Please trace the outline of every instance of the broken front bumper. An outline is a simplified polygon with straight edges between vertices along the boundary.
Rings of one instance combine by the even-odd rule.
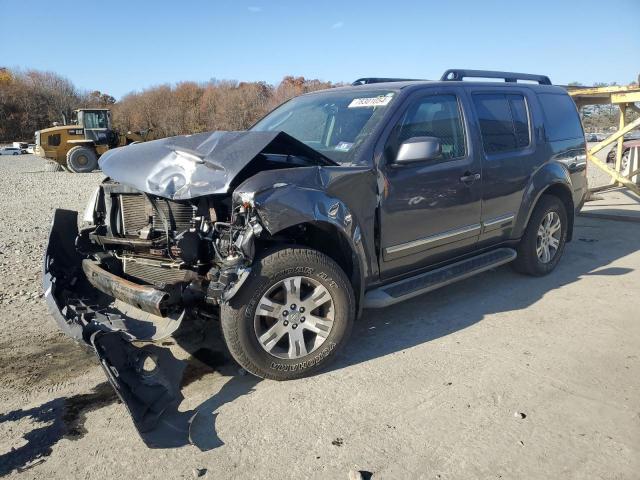
[[[46,249],[43,268],[43,286],[47,304],[56,323],[65,334],[90,346],[97,356],[110,382],[129,411],[139,432],[152,430],[162,415],[168,408],[177,406],[182,399],[179,387],[184,367],[183,362],[175,357],[169,349],[160,347],[151,342],[170,336],[180,325],[185,314],[184,310],[171,309],[166,294],[151,287],[134,284],[101,268],[98,263],[80,254],[78,250],[82,241],[77,228],[77,211],[56,210]]]

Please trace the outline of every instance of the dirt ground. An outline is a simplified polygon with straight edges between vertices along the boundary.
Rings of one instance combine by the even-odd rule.
[[[373,473],[373,479],[546,478],[640,479],[640,317],[637,298],[640,291],[640,224],[578,217],[574,236],[556,272],[544,278],[523,277],[504,267],[385,310],[367,311],[355,327],[350,343],[329,370],[311,378],[284,383],[262,381],[240,373],[234,364],[213,359],[190,363],[184,401],[165,437],[149,449],[138,435],[123,405],[118,403],[97,362],[87,350],[58,333],[40,294],[40,259],[54,207],[81,209],[102,176],[42,172],[44,162],[32,156],[0,158],[0,476],[41,479],[98,478],[297,478],[346,479],[350,469]],[[196,412],[189,442],[184,429]]]

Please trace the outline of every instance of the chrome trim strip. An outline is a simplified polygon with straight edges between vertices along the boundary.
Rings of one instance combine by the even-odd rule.
[[[482,222],[483,230],[487,230],[490,227],[512,223],[515,217],[514,214],[507,214]]]
[[[385,254],[393,254],[405,250],[430,244],[441,241],[448,238],[475,232],[479,232],[481,229],[481,224],[473,224],[457,229],[447,231],[427,237],[397,245],[392,246],[385,248]]]

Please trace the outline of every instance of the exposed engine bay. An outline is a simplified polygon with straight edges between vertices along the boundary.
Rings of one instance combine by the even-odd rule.
[[[93,213],[93,225],[81,230],[78,245],[87,249],[80,252],[92,256],[109,273],[136,283],[164,292],[153,304],[138,303],[116,287],[109,292],[116,298],[129,302],[147,312],[163,316],[171,309],[195,306],[203,303],[216,306],[232,286],[236,286],[254,255],[253,239],[263,231],[259,220],[248,204],[232,207],[230,197],[225,195],[200,197],[196,199],[175,201],[141,192],[113,181],[107,181],[99,188]],[[94,283],[103,292],[105,287]]]

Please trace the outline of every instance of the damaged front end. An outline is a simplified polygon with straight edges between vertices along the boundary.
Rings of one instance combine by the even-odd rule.
[[[165,239],[152,237],[142,243],[132,237],[111,235],[104,225],[92,226],[78,230],[76,211],[56,210],[44,261],[44,287],[46,301],[59,327],[68,335],[93,347],[108,378],[129,410],[138,429],[142,432],[152,429],[164,411],[181,400],[179,388],[181,366],[176,366],[175,357],[157,343],[173,335],[184,322],[217,316],[216,307],[235,293],[249,273],[251,250],[249,246],[256,229],[214,224],[207,227],[213,232],[219,232],[215,240],[193,226],[183,232],[179,240],[167,244]],[[205,261],[211,252],[213,261]]]
[[[156,164],[150,160],[149,143],[114,150],[107,159],[101,159],[101,167],[110,177],[103,182],[84,216],[84,225],[79,229],[77,212],[59,209],[55,213],[44,260],[43,283],[46,301],[58,325],[67,335],[92,347],[112,385],[129,410],[139,432],[153,430],[166,409],[181,402],[180,383],[183,366],[164,345],[164,340],[175,335],[179,327],[217,318],[220,305],[232,298],[249,275],[255,251],[255,239],[264,230],[251,202],[232,202],[230,189],[256,171],[309,164],[309,158],[295,160],[293,156],[298,145],[279,134],[267,136],[259,134],[260,138],[241,136],[250,159],[238,160],[238,145],[233,141],[212,143],[210,137],[194,147],[192,137],[178,137],[160,142],[151,153],[158,154],[159,147],[181,158],[182,164],[168,161],[166,156],[158,155]],[[170,166],[165,172],[156,167],[163,162]],[[144,161],[136,167],[136,150]],[[147,177],[147,185],[143,179],[145,168],[152,171]],[[180,143],[181,139],[191,146],[187,149]],[[210,180],[208,190],[205,172]]]

